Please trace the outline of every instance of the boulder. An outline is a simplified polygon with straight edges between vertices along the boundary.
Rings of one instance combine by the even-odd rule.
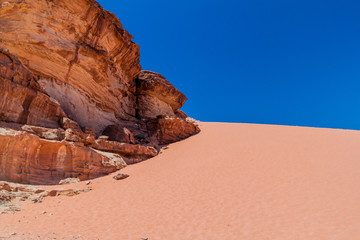
[[[61,127],[65,129],[65,130],[70,129],[72,129],[79,132],[82,132],[82,130],[78,124],[78,123],[73,120],[71,120],[71,119],[67,117],[62,117],[60,121]]]
[[[162,116],[175,117],[175,114],[173,110],[170,105],[164,102],[153,96],[147,95],[139,95],[138,98],[138,105],[137,114],[139,118],[156,118],[156,117],[161,115]]]
[[[21,128],[21,130],[25,131],[32,134],[39,136],[41,138],[47,139],[50,140],[56,140],[60,141],[64,139],[65,137],[65,132],[63,129],[59,128],[56,129],[46,128],[35,126],[27,125],[23,125]]]
[[[109,125],[111,126],[107,126],[103,132],[102,135],[108,136],[110,141],[115,141],[125,143],[135,144],[135,139],[133,134],[128,128],[115,125]]]
[[[96,139],[97,133],[98,132],[94,129],[89,127],[84,127],[83,130],[84,133],[87,134],[94,136]]]
[[[59,185],[62,185],[75,183],[80,182],[80,179],[78,178],[67,178],[59,181]]]
[[[159,118],[151,120],[147,123],[149,134],[154,137],[158,140],[159,144],[167,144],[181,140],[191,136],[201,131],[200,130],[199,127],[192,122],[178,118]]]
[[[180,110],[176,110],[175,113],[175,114],[177,118],[182,118],[180,119],[186,120],[187,116],[188,118],[187,114]]]
[[[149,146],[145,146],[137,144],[136,145],[132,144],[122,143],[117,142],[98,139],[93,147],[95,149],[106,152],[110,152],[120,154],[126,163],[127,164],[131,164],[142,161],[149,158],[156,156],[159,152],[153,147]]]
[[[130,176],[127,174],[120,173],[116,175],[113,177],[115,180],[122,180],[127,178]]]
[[[175,111],[182,107],[187,99],[186,96],[177,89],[168,81],[161,75],[157,73],[149,71],[142,71],[139,75],[136,81],[136,95],[145,95],[152,96],[158,99],[167,104]]]

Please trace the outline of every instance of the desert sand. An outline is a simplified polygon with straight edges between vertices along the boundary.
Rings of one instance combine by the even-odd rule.
[[[46,198],[43,203],[22,203],[23,210],[15,214],[0,215],[0,239],[140,239],[144,236],[150,240],[229,239],[248,239],[257,240],[274,239],[285,240],[308,239],[345,240],[360,239],[360,131],[249,124],[201,123],[202,132],[186,140],[172,144],[157,157],[128,167],[119,171],[131,175],[126,180],[116,181],[112,178],[116,173],[93,180],[90,185],[94,190],[72,197],[60,197]],[[65,187],[85,187],[85,182],[80,182]]]

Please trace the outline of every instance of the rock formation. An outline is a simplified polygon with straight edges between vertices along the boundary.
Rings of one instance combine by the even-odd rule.
[[[139,62],[139,46],[132,41],[132,36],[125,30],[117,17],[104,9],[94,0],[56,0],[52,1],[38,0],[0,0],[0,180],[37,184],[57,184],[61,179],[70,178],[91,179],[117,170],[128,164],[135,163],[157,155],[162,144],[168,144],[190,136],[201,130],[180,110],[187,98],[160,74],[149,71],[142,71]]]
[[[7,180],[15,182],[19,182],[33,184],[57,184],[62,179],[70,177],[78,177],[82,180],[102,176],[120,169],[126,166],[122,158],[114,154],[107,153],[103,154],[90,148],[82,147],[67,141],[51,141],[43,139],[29,133],[12,130],[2,130],[0,133],[0,180]]]
[[[31,201],[35,203],[42,202],[45,197],[64,196],[72,196],[77,195],[81,193],[91,191],[91,187],[84,189],[58,189],[48,190],[41,188],[33,186],[12,183],[0,181],[0,214],[6,213],[10,213],[21,210],[20,206],[15,203],[21,201]]]

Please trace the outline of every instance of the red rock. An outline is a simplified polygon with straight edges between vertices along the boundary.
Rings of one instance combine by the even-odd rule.
[[[87,134],[91,135],[95,137],[97,136],[97,131],[95,129],[88,127],[84,127],[83,130],[84,133]]]
[[[41,139],[37,136],[28,133],[5,129],[0,129],[0,180],[4,180],[16,182],[35,184],[56,184],[62,179],[69,177],[78,177],[82,180],[91,179],[97,177],[102,176],[120,169],[127,165],[120,157],[110,153],[104,153],[83,147],[77,147],[70,143],[64,141],[62,142],[50,141]]]
[[[65,131],[65,139],[66,141],[75,142],[80,142],[85,144],[85,146],[87,146],[95,144],[95,138],[93,135],[82,133],[84,132],[77,131],[70,128]]]
[[[32,72],[24,66],[21,63],[15,56],[6,51],[0,49],[0,121],[5,121],[47,127],[59,128],[59,119],[65,115],[58,102],[46,95],[43,89],[38,85]]]
[[[174,111],[182,107],[187,99],[185,95],[183,94],[161,75],[157,73],[149,71],[142,71],[139,75],[136,81],[137,81],[136,85],[137,85],[136,93],[139,95],[147,95],[155,97],[171,106]]]
[[[187,116],[188,118],[187,114],[180,110],[176,110],[175,113],[176,117],[186,120]]]
[[[62,128],[67,129],[72,129],[79,132],[83,132],[82,131],[79,125],[78,124],[78,123],[73,120],[72,120],[67,117],[63,117],[62,119],[61,117],[60,123]]]
[[[123,167],[128,163],[133,163],[147,159],[157,155],[158,143],[169,143],[189,136],[200,130],[192,123],[181,120],[158,120],[163,119],[187,118],[185,114],[178,109],[186,102],[186,97],[161,75],[150,71],[140,72],[138,45],[132,42],[132,36],[125,30],[116,16],[105,10],[95,0],[69,0],[57,1],[35,0],[22,0],[3,3],[0,8],[0,178],[23,183],[56,184],[61,179],[78,176],[81,180],[89,179],[112,172]],[[95,140],[105,128],[104,135]]]
[[[142,161],[149,158],[156,156],[158,154],[157,150],[153,147],[140,145],[129,144],[125,143],[121,143],[113,141],[102,140],[98,139],[93,147],[95,149],[107,152],[111,152],[116,153],[121,155],[121,156],[127,164],[130,164]]]
[[[128,143],[135,144],[135,141],[133,133],[128,129],[129,128],[113,125],[109,125],[111,126],[107,126],[103,132],[102,135],[108,136],[110,141],[115,141],[124,143]]]
[[[27,132],[38,136],[41,138],[47,139],[50,140],[56,140],[60,141],[64,139],[65,137],[65,132],[64,130],[59,128],[57,129],[52,129],[34,126],[26,125],[24,125],[20,128],[23,130]]]
[[[174,111],[173,110],[170,105],[162,101],[155,97],[148,95],[139,95],[138,98],[138,106],[137,113],[140,118],[155,118],[158,116],[162,116],[175,117]]]
[[[113,14],[103,9],[96,1],[79,0],[48,1],[44,0],[24,0],[20,1],[9,1],[0,8],[0,47],[8,49],[39,76],[39,83],[49,95],[60,103],[65,112],[78,122],[82,127],[87,126],[99,131],[110,124],[116,124],[119,119],[131,120],[135,119],[136,101],[134,80],[141,70],[139,63],[139,46],[130,39],[134,38],[125,30],[117,17]]]
[[[147,125],[151,136],[154,136],[158,140],[159,144],[167,144],[181,140],[191,136],[201,131],[198,126],[191,122],[178,118],[160,118],[158,119],[154,119],[149,121]]]

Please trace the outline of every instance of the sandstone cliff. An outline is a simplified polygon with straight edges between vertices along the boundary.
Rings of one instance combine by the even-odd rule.
[[[6,0],[0,0],[0,128],[0,180],[39,184],[56,184],[59,180],[69,177],[78,177],[83,180],[100,176],[117,170],[128,164],[138,162],[157,155],[160,146],[186,138],[201,130],[180,110],[187,98],[160,74],[149,71],[141,71],[139,46],[132,41],[132,36],[125,30],[117,17],[104,9],[95,0]]]

